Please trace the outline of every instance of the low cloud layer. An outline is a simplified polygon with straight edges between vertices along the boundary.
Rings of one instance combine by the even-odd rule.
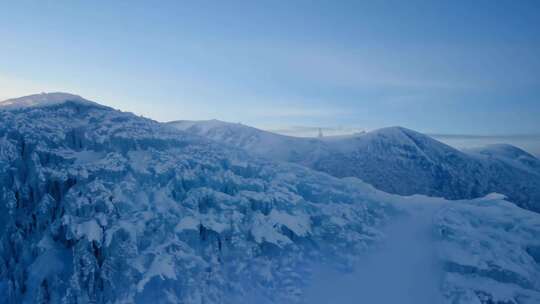
[[[390,226],[386,232],[388,237],[379,249],[370,253],[357,264],[353,272],[348,274],[339,274],[331,270],[321,269],[315,276],[313,285],[307,289],[306,298],[306,303],[321,304],[333,303],[346,304],[369,303],[391,304],[395,303],[408,304],[429,304],[443,302],[439,291],[442,272],[437,260],[434,244],[430,232],[429,225],[423,221],[413,220],[409,218],[400,221]]]

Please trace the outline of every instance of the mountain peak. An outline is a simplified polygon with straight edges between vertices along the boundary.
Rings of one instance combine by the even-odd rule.
[[[370,139],[379,138],[383,138],[390,141],[394,143],[399,143],[403,144],[408,143],[413,143],[419,140],[427,141],[432,139],[428,137],[428,136],[406,128],[399,126],[395,126],[391,127],[387,127],[371,131],[365,134],[366,138],[372,138]]]
[[[390,127],[386,127],[374,130],[368,133],[379,134],[377,135],[395,136],[411,135],[420,136],[425,136],[425,135],[412,130],[401,126],[392,126]]]
[[[7,109],[17,109],[33,107],[39,107],[56,105],[61,104],[67,102],[73,102],[88,105],[98,105],[97,103],[87,100],[80,96],[68,93],[58,92],[52,92],[50,93],[44,93],[36,94],[5,100],[0,102],[0,108]]]

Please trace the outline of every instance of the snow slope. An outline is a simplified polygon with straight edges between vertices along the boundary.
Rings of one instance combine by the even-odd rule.
[[[433,253],[435,270],[426,272],[444,303],[538,303],[540,299],[540,219],[538,214],[521,209],[495,195],[475,200],[454,202],[422,196],[402,197],[381,192],[355,178],[340,179],[293,164],[271,162],[150,120],[97,105],[66,100],[49,105],[0,109],[0,303],[211,303],[309,303],[309,291],[317,279],[318,269],[327,267],[338,273],[366,273],[361,266],[368,256],[387,249],[411,249],[408,243],[396,243],[389,226],[404,219],[416,223],[427,232],[426,250]],[[378,293],[371,290],[371,302],[385,303],[385,292],[396,290],[402,282],[392,279],[393,270],[417,271],[410,267],[400,267],[401,263],[414,258],[414,253],[402,258],[394,254],[382,255],[392,267],[385,273],[387,286]],[[333,286],[322,284],[317,290],[330,294]],[[358,284],[353,290],[368,292],[369,285]],[[413,231],[406,240],[416,238]]]
[[[487,158],[493,160],[501,161],[507,163],[512,166],[521,168],[523,170],[529,171],[533,173],[540,173],[540,160],[531,154],[521,149],[511,145],[505,144],[492,144],[481,148],[467,149],[466,152],[486,157]]]
[[[280,135],[237,124],[215,121],[186,122],[179,121],[169,123],[180,129],[206,137],[219,142],[244,149],[270,159],[297,163],[339,177],[357,177],[386,192],[404,195],[411,195],[417,193],[454,199],[475,198],[494,192],[505,194],[513,202],[524,208],[540,212],[540,161],[533,156],[515,147],[508,145],[498,145],[475,151],[460,151],[420,133],[400,127],[385,128],[366,133],[347,136],[316,138],[299,138]]]

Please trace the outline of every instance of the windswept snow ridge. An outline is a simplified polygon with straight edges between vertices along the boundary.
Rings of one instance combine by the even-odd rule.
[[[87,100],[77,95],[66,93],[57,92],[53,93],[44,93],[31,95],[18,98],[11,99],[5,100],[0,102],[0,109],[19,109],[31,107],[35,107],[50,106],[56,105],[68,102],[90,105],[99,106],[98,104]]]
[[[150,120],[89,103],[61,102],[48,106],[0,109],[0,303],[245,303],[248,298],[254,303],[307,303],[307,296],[318,267],[328,267],[340,273],[352,271],[368,255],[391,245],[393,240],[385,226],[403,218],[416,221],[420,215],[441,273],[435,284],[446,303],[538,303],[540,296],[540,222],[538,214],[521,209],[494,195],[478,200],[453,202],[421,196],[402,197],[381,192],[355,178],[340,179],[296,165],[270,162]]]
[[[508,145],[498,145],[472,151],[460,151],[420,133],[400,127],[385,128],[362,134],[346,136],[315,138],[298,138],[271,133],[243,125],[216,121],[176,121],[169,124],[183,130],[201,135],[221,143],[240,148],[269,159],[297,163],[339,177],[357,177],[384,191],[402,195],[421,194],[444,197],[448,199],[465,199],[481,197],[492,192],[504,193],[509,200],[526,209],[540,212],[540,161],[533,156],[515,147]]]

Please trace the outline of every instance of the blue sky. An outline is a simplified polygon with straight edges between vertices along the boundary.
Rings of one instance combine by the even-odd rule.
[[[163,121],[179,119],[218,119],[241,122],[265,128],[277,129],[292,126],[315,126],[370,129],[394,125],[400,125],[428,133],[491,134],[540,133],[540,1],[493,1],[189,1],[2,1],[0,12],[0,99],[46,91],[67,91],[118,108]]]

